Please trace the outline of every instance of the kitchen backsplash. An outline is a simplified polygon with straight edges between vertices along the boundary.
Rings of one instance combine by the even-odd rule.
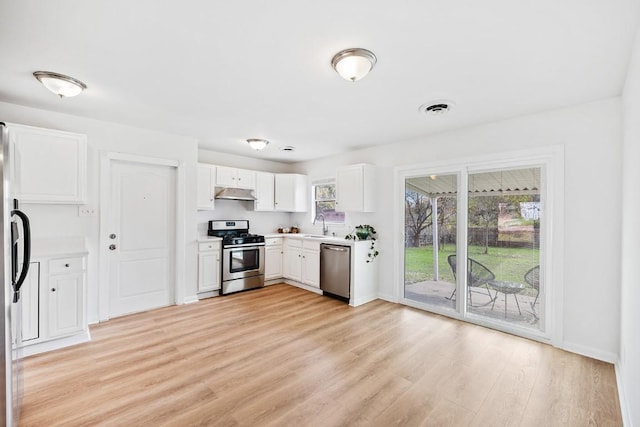
[[[249,220],[251,233],[264,234],[276,233],[279,226],[291,226],[292,214],[282,212],[254,211],[252,206],[253,202],[238,201],[232,200],[216,200],[215,210],[211,211],[197,211],[198,235],[206,234],[209,220]]]
[[[271,234],[276,233],[279,227],[290,227],[294,225],[298,226],[301,233],[322,234],[322,222],[319,221],[312,225],[311,213],[291,213],[279,212],[257,211],[253,211],[253,202],[238,201],[232,200],[216,200],[215,210],[211,211],[197,211],[197,231],[198,235],[207,234],[208,220],[249,220],[250,224],[250,232],[258,234]],[[349,232],[346,226],[328,224],[329,234],[336,233],[336,235],[342,237]]]

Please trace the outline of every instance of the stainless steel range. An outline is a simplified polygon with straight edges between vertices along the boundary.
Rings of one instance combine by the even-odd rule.
[[[221,270],[222,281],[221,290],[222,295],[264,286],[264,270],[265,240],[263,235],[249,234],[249,220],[243,220],[229,221],[211,220],[208,227],[208,235],[222,238],[222,253],[223,251]]]

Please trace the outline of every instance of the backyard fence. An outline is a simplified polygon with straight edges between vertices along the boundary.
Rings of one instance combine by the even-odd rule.
[[[510,231],[500,230],[496,227],[492,227],[488,229],[488,246],[493,247],[516,248],[539,248],[540,237],[538,228],[534,228],[530,230],[516,230]],[[468,229],[468,241],[470,245],[479,246],[484,246],[486,229],[481,227],[473,227]],[[419,237],[419,247],[428,246],[433,245],[433,236],[430,230],[426,230],[421,233]],[[456,238],[455,234],[439,235],[440,244],[456,244]],[[410,230],[406,230],[406,234],[405,247],[411,247],[415,241]]]

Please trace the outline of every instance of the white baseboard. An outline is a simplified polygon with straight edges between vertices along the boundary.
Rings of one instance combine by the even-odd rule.
[[[378,299],[378,295],[370,295],[365,297],[361,297],[352,302],[351,306],[356,307],[362,305],[375,300]]]
[[[317,294],[322,294],[322,290],[319,289],[311,286],[294,281],[289,279],[284,279],[284,283],[307,290],[308,291],[313,292]]]
[[[195,303],[199,301],[197,294],[195,295],[185,296],[183,300],[183,304],[188,304]]]
[[[574,343],[565,342],[558,346],[558,348],[574,353],[589,357],[595,359],[614,364],[618,361],[618,356],[617,354],[600,350]]]
[[[380,299],[390,302],[394,303],[398,303],[399,302],[395,296],[386,294],[378,293],[377,298]]]
[[[88,328],[87,330],[77,334],[57,339],[25,345],[22,350],[24,357],[55,350],[91,341],[91,337]]]
[[[617,361],[614,366],[615,370],[617,387],[622,418],[623,426],[631,427],[632,424],[629,413],[629,406],[627,401],[626,396],[624,385],[624,381],[621,372],[620,361]]]

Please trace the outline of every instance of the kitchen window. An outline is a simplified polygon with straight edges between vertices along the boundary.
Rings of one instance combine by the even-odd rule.
[[[318,215],[322,214],[326,223],[339,224],[344,224],[345,220],[345,212],[338,212],[335,210],[336,202],[336,186],[335,181],[326,181],[319,183],[314,183],[313,188],[313,199],[312,220],[316,218]]]

